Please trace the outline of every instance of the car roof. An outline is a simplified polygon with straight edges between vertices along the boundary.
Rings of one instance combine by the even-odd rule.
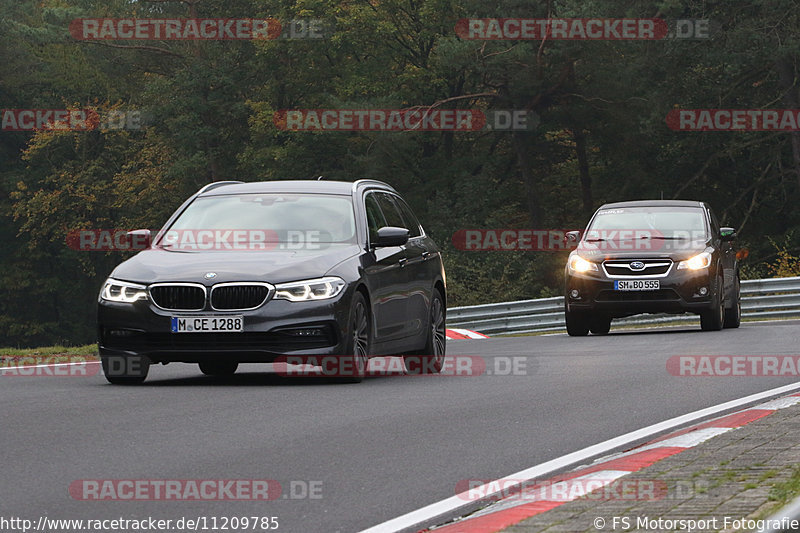
[[[630,207],[704,207],[705,203],[698,201],[676,200],[639,200],[637,201],[631,201],[610,203],[602,205],[599,209],[619,208]]]
[[[248,182],[244,183],[230,182],[220,182],[205,186],[197,196],[211,196],[235,194],[264,193],[298,193],[309,192],[313,193],[350,195],[355,188],[369,186],[395,191],[390,185],[376,180],[358,180],[354,182],[318,180],[281,180],[275,181]]]

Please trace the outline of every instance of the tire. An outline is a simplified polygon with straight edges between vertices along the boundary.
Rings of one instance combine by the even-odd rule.
[[[722,329],[725,319],[724,297],[723,290],[724,290],[722,278],[718,276],[717,281],[717,285],[710,310],[702,311],[700,315],[702,331],[718,331]]]
[[[425,348],[412,354],[403,356],[404,366],[409,374],[439,374],[444,366],[446,355],[446,311],[443,298],[439,290],[435,288],[432,296],[427,329],[427,338]]]
[[[735,280],[734,297],[735,300],[732,306],[725,309],[724,324],[724,328],[737,328],[740,326],[741,318],[741,305],[740,282],[738,274]]]
[[[592,334],[599,335],[605,335],[609,333],[612,320],[610,317],[600,316],[594,316],[589,321],[589,328]]]
[[[149,358],[145,356],[127,356],[101,355],[101,365],[106,379],[109,383],[117,385],[134,385],[143,383],[146,379],[148,375],[151,362]]]
[[[565,310],[565,319],[567,332],[569,336],[585,336],[589,334],[590,327],[588,315],[581,313],[569,311]]]
[[[238,368],[238,363],[229,361],[204,361],[199,364],[200,371],[204,374],[210,376],[230,376],[234,374]]]
[[[366,375],[372,344],[372,333],[370,312],[363,294],[358,291],[354,295],[349,318],[348,339],[346,345],[346,353],[341,356],[340,369],[347,369],[346,375],[337,376],[336,380],[345,383],[360,383]]]

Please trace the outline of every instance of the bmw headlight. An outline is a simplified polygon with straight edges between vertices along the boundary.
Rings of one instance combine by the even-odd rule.
[[[568,263],[570,270],[580,273],[584,273],[590,271],[598,271],[597,265],[595,263],[588,261],[576,254],[570,256]]]
[[[707,268],[710,266],[712,257],[711,253],[707,252],[703,252],[687,260],[681,261],[678,265],[677,269],[679,270],[683,269],[696,270]]]
[[[293,282],[277,284],[274,299],[282,299],[294,302],[323,300],[333,298],[340,294],[346,285],[345,281],[337,277],[326,277],[322,278]]]
[[[112,278],[108,278],[103,287],[100,294],[102,299],[113,302],[132,303],[141,300],[148,300],[147,288],[143,285],[126,282],[116,280]]]

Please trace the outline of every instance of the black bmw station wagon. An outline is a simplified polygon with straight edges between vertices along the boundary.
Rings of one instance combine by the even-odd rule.
[[[358,381],[364,376],[370,356],[403,354],[408,362],[421,360],[421,372],[438,372],[442,369],[446,348],[445,324],[446,304],[445,274],[440,253],[405,201],[391,186],[375,180],[360,180],[353,183],[328,181],[218,182],[207,185],[183,203],[155,236],[143,229],[130,234],[147,241],[149,247],[116,267],[101,289],[98,300],[98,342],[104,373],[110,383],[125,384],[144,382],[151,364],[180,362],[199,364],[200,371],[209,375],[232,375],[241,363],[270,362],[287,355],[333,356],[352,362],[353,373],[345,380]]]

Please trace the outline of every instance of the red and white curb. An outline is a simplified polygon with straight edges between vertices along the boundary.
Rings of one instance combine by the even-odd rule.
[[[624,452],[614,454],[598,459],[591,464],[534,484],[473,514],[449,524],[427,530],[437,533],[494,533],[580,497],[580,494],[556,500],[537,498],[536,494],[541,492],[541,487],[551,486],[555,483],[570,481],[579,485],[591,480],[599,488],[610,484],[619,478],[647,467],[663,459],[680,453],[714,437],[736,429],[785,408],[800,404],[800,393],[769,401],[741,411],[665,435],[650,442]],[[488,492],[492,491],[490,482]]]
[[[446,335],[448,339],[460,340],[467,339],[483,339],[488,338],[488,336],[474,331],[463,329],[454,328],[446,330]]]
[[[685,433],[705,425],[721,422],[715,421],[702,423],[698,422],[738,409],[800,392],[800,381],[756,393],[688,413],[644,427],[530,467],[474,489],[481,491],[488,498],[504,497],[503,489],[499,489],[494,486],[510,489],[514,482],[521,485],[523,480],[530,481],[543,480],[567,469],[621,449],[626,449],[668,432],[667,436],[654,440],[650,440],[649,444]],[[411,530],[418,531],[424,526],[437,523],[442,517],[464,515],[472,500],[469,490],[432,503],[364,530],[360,533],[382,533]],[[638,459],[644,461],[649,453],[657,457],[653,461],[659,460],[656,453],[664,453],[657,449],[644,451]],[[769,402],[749,409],[774,410],[776,405]],[[697,425],[685,430],[674,430],[691,424]],[[611,469],[614,465],[606,464],[599,469]],[[523,516],[510,523],[524,520],[528,516]],[[461,521],[461,525],[467,524],[469,516]],[[581,469],[579,476],[589,472]],[[751,414],[743,415],[745,422]],[[497,531],[488,527],[483,531]],[[641,451],[637,449],[625,453],[636,452]],[[510,509],[513,513],[519,509]],[[791,402],[795,400],[779,400]],[[440,533],[442,528],[434,533]]]

